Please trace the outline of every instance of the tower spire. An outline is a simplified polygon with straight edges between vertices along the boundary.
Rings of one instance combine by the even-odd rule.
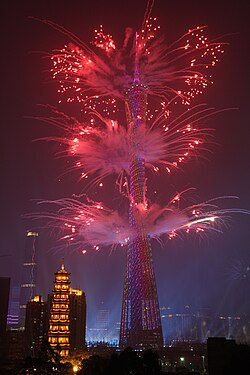
[[[135,46],[136,50],[135,57],[134,76],[134,84],[138,84],[140,82],[139,69],[139,35],[136,31],[135,42]]]

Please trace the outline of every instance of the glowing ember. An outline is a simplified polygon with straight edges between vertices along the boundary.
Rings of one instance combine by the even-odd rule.
[[[220,210],[207,203],[189,207],[182,207],[182,194],[178,194],[165,206],[161,207],[147,201],[144,167],[150,169],[156,173],[163,171],[168,175],[200,151],[205,150],[204,144],[211,135],[211,130],[204,126],[206,120],[217,112],[203,104],[192,105],[192,99],[203,92],[211,81],[211,69],[217,64],[219,56],[223,54],[226,43],[208,39],[206,26],[199,26],[191,30],[167,47],[164,38],[158,35],[160,27],[157,23],[157,19],[150,16],[151,10],[138,33],[127,27],[122,46],[117,46],[112,36],[104,32],[103,25],[97,30],[90,48],[76,36],[50,21],[44,21],[68,36],[70,41],[60,50],[55,50],[51,56],[53,78],[59,83],[58,92],[69,103],[80,102],[83,119],[80,121],[52,108],[52,116],[41,120],[51,123],[64,132],[61,136],[49,138],[64,147],[63,156],[73,159],[70,170],[78,169],[82,180],[94,175],[91,184],[103,188],[105,177],[116,173],[119,190],[129,200],[130,212],[137,224],[142,223],[149,237],[157,238],[165,234],[172,240],[180,230],[200,233],[221,223],[224,216],[237,210]],[[70,241],[80,248],[90,246],[96,250],[101,246],[126,245],[135,235],[126,215],[106,208],[103,203],[84,203],[75,199],[66,199],[53,202],[60,207],[58,213],[46,215],[61,225],[67,233],[60,237],[66,241]],[[127,116],[127,124],[120,123],[121,114],[124,114],[124,103]],[[136,198],[140,193],[141,199]]]

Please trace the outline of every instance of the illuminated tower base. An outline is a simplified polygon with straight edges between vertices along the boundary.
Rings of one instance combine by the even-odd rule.
[[[146,237],[142,237],[131,243],[128,250],[123,297],[122,313],[120,337],[120,347],[123,348],[130,346],[135,349],[146,349],[150,348],[157,349],[163,347],[163,341],[161,324],[157,292],[151,254],[150,243]]]
[[[150,241],[144,229],[143,224],[138,218],[138,209],[146,209],[145,186],[145,165],[143,151],[139,146],[140,130],[145,126],[147,101],[146,88],[137,82],[134,85],[127,93],[126,101],[127,109],[127,119],[130,132],[130,140],[133,152],[131,156],[130,175],[130,224],[135,235],[130,241],[127,253],[127,260],[124,286],[120,336],[120,347],[123,348],[130,346],[135,349],[146,349],[150,348],[157,349],[163,347],[163,340],[160,315],[157,292],[151,252]]]

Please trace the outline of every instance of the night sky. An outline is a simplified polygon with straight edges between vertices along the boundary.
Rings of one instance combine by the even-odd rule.
[[[93,30],[102,24],[105,31],[113,36],[116,41],[122,43],[125,27],[130,26],[136,28],[141,24],[147,1],[97,1],[57,1],[9,1],[2,4],[1,37],[1,83],[2,87],[1,114],[2,141],[1,154],[1,202],[0,254],[10,254],[1,258],[0,276],[11,276],[13,285],[18,285],[27,229],[36,229],[38,224],[22,217],[27,213],[37,211],[35,200],[65,197],[84,191],[84,186],[75,175],[64,175],[65,161],[55,158],[56,146],[52,143],[34,141],[39,138],[54,135],[55,131],[52,127],[29,117],[35,117],[42,112],[38,104],[57,105],[59,98],[49,73],[51,66],[46,53],[67,43],[67,38],[43,23],[31,18],[47,19],[63,26],[88,43],[93,39]],[[192,160],[184,166],[183,170],[170,176],[156,176],[150,183],[157,187],[160,202],[175,192],[194,186],[200,202],[217,196],[234,195],[240,198],[236,201],[232,201],[227,205],[250,210],[250,184],[249,163],[250,151],[249,94],[249,19],[250,9],[248,1],[231,2],[227,1],[178,1],[156,0],[153,13],[158,19],[161,29],[169,43],[175,40],[190,28],[200,25],[209,25],[208,33],[211,38],[230,33],[227,51],[214,70],[214,83],[197,102],[205,102],[216,108],[236,108],[213,117],[208,124],[214,129],[216,144],[211,146],[211,152],[207,160]],[[200,307],[210,307],[217,313],[235,314],[250,313],[250,271],[246,271],[250,263],[250,216],[233,214],[222,234],[208,233],[204,236],[184,236],[164,243],[162,247],[157,243],[153,242],[153,251],[160,306],[169,306],[179,311],[187,304],[196,309]],[[71,274],[72,286],[85,290],[88,304],[88,324],[92,323],[96,309],[101,302],[111,309],[114,319],[119,321],[121,308],[123,280],[125,268],[125,249],[114,251],[111,255],[109,249],[84,255],[68,251],[54,252],[55,241],[47,229],[39,230],[40,235],[37,248],[39,269],[38,276],[39,292],[45,297],[52,290],[55,271],[59,270],[61,258],[65,257],[65,267]],[[114,202],[110,187],[113,180],[109,178],[101,192],[97,190],[96,197],[105,197],[105,203]],[[62,109],[67,113],[67,104]]]

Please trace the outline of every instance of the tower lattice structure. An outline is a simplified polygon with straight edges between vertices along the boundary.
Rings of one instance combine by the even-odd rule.
[[[70,277],[69,279],[70,273],[65,270],[64,265],[64,261],[62,261],[61,269],[57,272],[55,274],[54,290],[53,291],[51,304],[49,325],[48,340],[49,343],[52,348],[59,351],[61,356],[65,357],[69,355],[70,345]]]
[[[24,329],[25,325],[26,306],[27,302],[31,300],[35,296],[36,292],[36,273],[37,269],[36,256],[36,244],[38,237],[38,232],[28,230],[27,233],[26,241],[21,273],[21,286],[20,293],[19,316],[19,324],[22,329]]]
[[[139,146],[139,142],[140,130],[146,125],[147,101],[147,88],[141,84],[135,73],[134,85],[127,91],[125,101],[127,113],[127,121],[130,133],[130,140],[133,152],[131,156],[130,171],[130,200],[129,219],[132,230],[135,234],[129,243],[127,254],[126,270],[125,274],[122,309],[120,336],[120,348],[130,346],[136,349],[155,348],[159,348],[163,346],[163,340],[158,298],[152,256],[150,241],[141,221],[137,219],[136,210],[141,209],[146,209],[146,192],[145,163],[143,152]]]

